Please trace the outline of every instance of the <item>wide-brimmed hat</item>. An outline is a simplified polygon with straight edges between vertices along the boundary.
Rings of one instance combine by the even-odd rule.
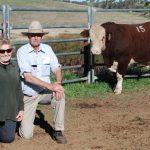
[[[30,25],[29,24],[28,32],[22,32],[23,35],[27,35],[35,33],[40,34],[44,34],[42,35],[47,34],[50,32],[48,32],[43,31],[43,29],[39,21],[32,21]]]

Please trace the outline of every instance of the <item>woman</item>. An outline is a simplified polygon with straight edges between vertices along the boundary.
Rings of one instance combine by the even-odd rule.
[[[0,142],[9,143],[13,141],[14,141],[15,137],[16,127],[17,121],[21,121],[23,118],[23,97],[22,93],[20,80],[19,75],[19,70],[18,66],[16,62],[11,60],[13,47],[12,49],[10,42],[7,40],[3,40],[0,44]]]

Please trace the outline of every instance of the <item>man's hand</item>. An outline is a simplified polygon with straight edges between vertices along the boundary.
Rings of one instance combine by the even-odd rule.
[[[53,83],[55,84],[50,84],[50,85],[48,89],[53,92],[53,98],[54,96],[56,100],[59,100],[64,99],[64,88],[59,84]]]
[[[28,82],[41,87],[45,89],[47,89],[53,93],[53,96],[57,99],[55,100],[59,100],[64,99],[64,89],[61,84],[61,82],[58,82],[59,80],[57,82],[53,83],[48,83],[39,79],[31,74],[32,73],[24,73],[25,80]]]

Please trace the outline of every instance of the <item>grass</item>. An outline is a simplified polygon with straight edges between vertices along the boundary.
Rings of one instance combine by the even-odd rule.
[[[140,89],[149,88],[150,86],[150,78],[139,78],[141,79],[137,78],[135,79],[128,79],[124,80],[123,85],[123,87],[126,91],[134,89]]]
[[[94,98],[99,99],[104,98],[109,96],[113,94],[113,90],[112,89],[109,85],[108,83],[104,82],[96,82],[91,84],[85,83],[80,83],[68,84],[64,85],[66,95],[66,99],[69,100],[88,99],[92,98],[93,100]],[[137,91],[138,92],[142,89],[150,88],[150,78],[142,78],[140,79],[125,79],[123,83],[123,92],[129,92],[129,94],[132,94],[133,91]]]

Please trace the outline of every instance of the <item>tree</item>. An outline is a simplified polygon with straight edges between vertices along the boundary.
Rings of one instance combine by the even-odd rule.
[[[86,0],[86,4],[93,7],[110,8],[108,9],[115,8],[144,8],[144,6],[148,7],[150,2],[149,2],[150,0]]]
[[[95,6],[99,4],[102,0],[86,0],[86,3],[90,6]]]

